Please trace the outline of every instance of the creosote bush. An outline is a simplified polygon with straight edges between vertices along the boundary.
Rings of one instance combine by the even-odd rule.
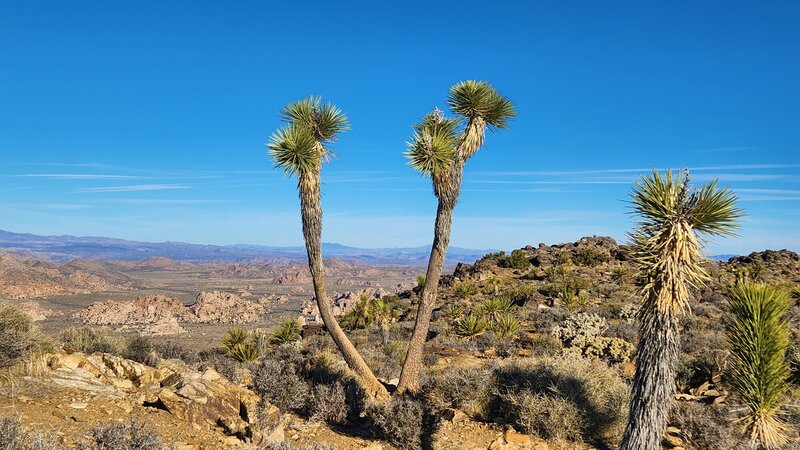
[[[68,328],[62,332],[60,337],[64,350],[70,353],[75,352],[80,352],[88,354],[97,352],[108,353],[118,355],[122,353],[124,346],[121,340],[110,335],[110,330],[104,327],[98,328],[93,328],[85,327],[74,327]]]
[[[527,269],[530,265],[530,261],[527,256],[524,250],[520,249],[515,249],[517,250],[513,250],[511,254],[503,260],[503,266],[509,268],[517,270],[522,270]]]
[[[30,318],[16,308],[10,305],[0,304],[0,368],[10,367],[23,359],[29,354],[33,341],[33,326]]]

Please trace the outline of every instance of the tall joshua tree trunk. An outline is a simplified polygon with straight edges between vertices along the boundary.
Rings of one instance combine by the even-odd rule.
[[[628,425],[625,431],[621,450],[655,450],[659,449],[675,387],[676,368],[679,358],[679,319],[674,315],[647,314],[647,317],[642,317],[642,333],[639,347],[637,351],[637,359],[657,362],[652,365],[637,365],[632,391],[632,399]]]
[[[308,173],[300,173],[298,181],[298,189],[300,193],[302,224],[308,259],[316,300],[323,322],[347,363],[361,379],[367,392],[376,400],[382,400],[389,397],[387,390],[377,379],[340,326],[333,313],[332,307],[325,292],[324,271],[321,246],[322,215],[319,168]]]

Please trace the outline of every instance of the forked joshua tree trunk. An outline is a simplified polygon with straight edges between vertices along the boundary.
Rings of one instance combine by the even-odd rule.
[[[420,389],[419,376],[422,366],[424,348],[434,307],[445,256],[449,242],[452,221],[453,207],[444,206],[440,200],[437,212],[433,244],[418,307],[414,331],[410,340],[406,357],[399,380],[398,393],[411,392],[416,392]]]
[[[339,349],[348,365],[362,380],[365,389],[374,399],[381,400],[389,397],[387,390],[377,379],[340,326],[333,313],[332,307],[325,292],[324,269],[321,247],[322,214],[319,169],[306,173],[300,173],[298,180],[298,188],[300,193],[302,224],[308,259],[316,300],[322,319],[329,333]]]

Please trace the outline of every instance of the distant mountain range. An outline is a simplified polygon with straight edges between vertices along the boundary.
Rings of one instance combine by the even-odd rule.
[[[35,256],[62,263],[77,258],[96,261],[121,260],[126,261],[139,261],[153,257],[166,257],[177,261],[194,262],[207,262],[211,261],[234,262],[261,260],[303,261],[305,257],[305,248],[301,246],[281,247],[241,244],[224,246],[193,244],[178,242],[151,243],[103,237],[79,237],[67,235],[55,236],[43,236],[25,233],[17,233],[0,230],[0,249],[12,253]],[[419,266],[427,264],[430,248],[426,246],[407,248],[358,248],[332,243],[323,243],[323,253],[325,257],[372,265],[392,265]],[[450,247],[447,254],[446,263],[452,265],[461,262],[471,263],[493,250],[485,250]]]

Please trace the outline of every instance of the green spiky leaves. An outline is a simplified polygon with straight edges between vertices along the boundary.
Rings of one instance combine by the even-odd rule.
[[[433,177],[448,170],[451,166],[457,140],[457,134],[458,120],[445,117],[439,109],[435,109],[434,111],[425,116],[421,122],[415,125],[411,142],[407,142],[408,150],[406,154],[410,165],[422,173]]]
[[[631,195],[632,208],[639,221],[635,230],[631,235],[634,245],[634,252],[640,267],[647,280],[643,292],[646,299],[642,313],[681,314],[689,311],[689,289],[707,280],[707,274],[703,266],[703,257],[697,232],[709,235],[732,235],[743,212],[736,206],[737,198],[729,189],[719,189],[714,181],[698,189],[691,186],[688,170],[674,177],[672,170],[667,170],[663,177],[655,170],[637,182]]]
[[[482,81],[469,80],[458,83],[450,88],[448,103],[452,111],[469,119],[481,118],[490,128],[501,129],[507,128],[508,121],[516,115],[513,104],[494,89],[489,83]]]
[[[282,168],[287,174],[300,174],[318,170],[322,162],[326,161],[334,154],[324,145],[335,140],[337,134],[347,130],[349,126],[348,120],[340,109],[329,103],[323,103],[320,97],[314,96],[287,104],[281,112],[281,117],[288,123],[275,132],[267,145],[277,168]]]
[[[788,390],[789,366],[786,360],[790,330],[787,315],[792,306],[792,302],[786,292],[768,285],[744,283],[731,288],[728,295],[732,315],[726,322],[727,337],[733,358],[731,381],[734,388],[749,410],[741,420],[745,432],[749,434],[752,441],[766,448],[777,448],[786,442],[785,427],[780,418],[781,410]]]

